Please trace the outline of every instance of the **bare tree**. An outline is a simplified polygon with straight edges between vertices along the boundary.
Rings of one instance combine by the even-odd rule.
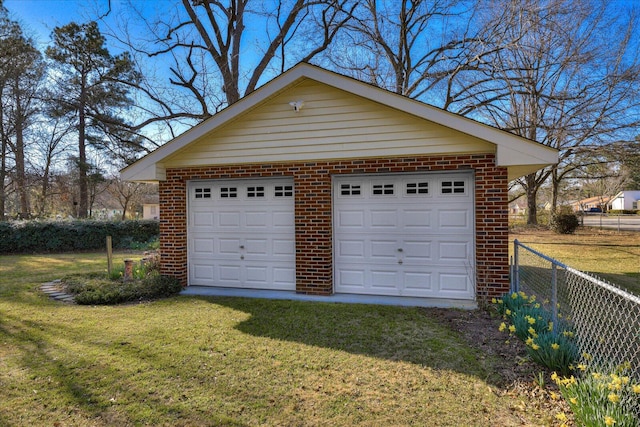
[[[163,16],[151,18],[140,10],[135,17],[135,26],[144,25],[146,37],[136,37],[134,31],[124,22],[120,28],[108,29],[110,35],[137,53],[141,68],[151,60],[156,68],[169,63],[162,77],[169,76],[169,87],[150,77],[136,86],[145,99],[146,117],[139,121],[136,130],[160,121],[168,122],[171,133],[176,135],[172,123],[191,125],[207,118],[253,91],[267,79],[273,77],[299,61],[310,61],[329,46],[345,23],[350,20],[358,2],[353,0],[288,0],[276,2],[265,2],[254,0],[181,0],[171,14],[165,10]],[[130,0],[130,8],[135,11],[136,3]],[[155,108],[148,107],[152,102]]]
[[[638,29],[633,13],[627,16],[604,1],[575,2],[566,0],[543,1],[539,0],[513,1],[498,4],[489,1],[484,7],[491,12],[486,25],[499,27],[509,43],[501,42],[501,46],[491,58],[489,77],[480,84],[468,85],[465,90],[470,107],[467,113],[479,117],[501,128],[560,150],[560,163],[518,180],[528,195],[528,224],[537,224],[537,192],[547,180],[551,179],[553,212],[557,204],[559,182],[570,176],[580,160],[594,161],[585,153],[617,139],[640,124],[639,106],[640,63],[636,44]]]

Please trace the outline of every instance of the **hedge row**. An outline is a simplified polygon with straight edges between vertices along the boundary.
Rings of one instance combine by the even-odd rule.
[[[42,221],[0,222],[0,253],[33,253],[78,251],[102,249],[106,247],[106,237],[111,235],[113,248],[129,248],[133,242],[147,242],[159,236],[159,222],[152,220],[110,222],[106,221],[83,220],[67,222],[57,221],[46,222]]]

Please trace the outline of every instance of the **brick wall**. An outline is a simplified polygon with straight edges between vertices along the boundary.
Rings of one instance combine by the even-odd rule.
[[[324,295],[331,294],[333,285],[331,182],[332,175],[350,174],[434,171],[475,170],[476,270],[477,285],[476,294],[479,300],[485,300],[509,291],[508,244],[507,169],[495,166],[495,157],[491,154],[474,155],[414,157],[272,164],[238,165],[172,169],[167,169],[167,180],[160,183],[160,227],[161,269],[163,274],[178,277],[186,286],[187,278],[187,246],[186,181],[197,179],[242,178],[293,176],[295,189],[296,247],[296,288],[299,293]]]

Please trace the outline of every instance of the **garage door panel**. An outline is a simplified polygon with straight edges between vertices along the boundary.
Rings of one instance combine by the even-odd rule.
[[[364,260],[365,256],[365,242],[359,239],[357,240],[341,240],[337,247],[337,256],[342,257],[356,257]]]
[[[432,249],[432,242],[429,240],[406,240],[402,243],[403,253],[403,258],[405,261],[417,263],[427,263],[433,260]]]
[[[245,227],[267,230],[269,229],[269,218],[271,213],[267,211],[244,211],[245,224],[244,222]]]
[[[242,225],[240,221],[241,217],[238,211],[234,211],[228,212],[222,211],[218,213],[218,223],[216,224],[218,229],[229,229],[234,230],[238,229]]]
[[[399,246],[397,240],[384,240],[370,239],[367,246],[371,247],[371,252],[370,256],[373,261],[386,260],[392,262],[397,261],[397,255]]]
[[[364,217],[364,212],[361,210],[348,210],[339,212],[338,221],[338,226],[345,229],[349,228],[353,228],[358,230],[362,228],[365,224]]]
[[[375,269],[371,269],[370,281],[372,290],[374,293],[393,294],[398,293],[398,272],[395,270]]]
[[[219,280],[224,283],[228,285],[236,284],[236,285],[241,283],[241,269],[239,265],[231,265],[219,264],[218,268],[219,270]]]
[[[240,251],[241,241],[236,238],[218,238],[218,253],[225,255],[237,255]]]
[[[212,227],[214,224],[214,218],[212,212],[195,212],[193,218],[193,227]]]
[[[443,262],[452,262],[461,263],[466,261],[470,263],[471,261],[470,245],[468,241],[440,241],[438,244],[438,261]]]
[[[344,288],[356,293],[360,292],[364,290],[365,284],[365,273],[363,269],[341,269],[339,272],[340,283]]]
[[[284,287],[288,287],[292,283],[295,281],[295,269],[291,268],[283,267],[273,267],[273,284],[280,289]]]
[[[203,280],[207,281],[209,280],[213,280],[214,276],[214,269],[211,265],[195,264],[193,267],[193,278],[197,280]]]
[[[289,290],[295,290],[295,234],[293,184],[292,179],[228,180],[194,181],[188,184],[189,197],[188,236],[189,283],[196,285],[230,287]]]
[[[470,219],[470,212],[466,209],[461,208],[459,209],[438,210],[438,228],[448,231],[455,230],[465,232],[469,231],[472,226]]]
[[[273,256],[283,256],[287,257],[295,255],[295,241],[292,239],[275,239],[272,241],[273,245]]]
[[[196,256],[200,255],[211,256],[214,252],[214,238],[201,238],[193,239],[193,252]]]
[[[403,295],[410,296],[424,297],[426,296],[433,295],[434,292],[432,282],[432,275],[430,272],[418,271],[413,271],[409,270],[404,272],[403,281],[404,286]]]
[[[387,209],[385,210],[379,209],[377,210],[371,210],[370,215],[370,228],[374,230],[379,229],[395,229],[396,227],[398,213],[397,213],[396,209]]]
[[[470,274],[474,261],[473,181],[471,173],[435,173],[431,174],[406,174],[336,177],[334,184],[334,263],[336,292],[367,294],[473,299],[475,295],[471,285]]]
[[[251,255],[268,255],[269,251],[268,252],[269,243],[268,239],[265,238],[261,239],[245,239],[245,253]]]
[[[400,223],[406,231],[425,233],[429,232],[432,228],[432,223],[431,219],[432,213],[432,209],[422,209],[418,210],[412,209],[402,209],[402,216],[400,219]]]
[[[470,291],[471,283],[467,274],[459,272],[454,272],[451,271],[447,272],[440,272],[439,277],[440,292],[441,292],[448,297],[454,297],[457,295],[466,295]]]

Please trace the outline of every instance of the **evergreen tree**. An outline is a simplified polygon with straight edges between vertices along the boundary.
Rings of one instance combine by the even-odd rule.
[[[89,172],[93,169],[88,160],[87,148],[105,149],[117,154],[124,147],[129,148],[137,146],[127,131],[128,125],[120,114],[133,104],[129,96],[129,86],[122,82],[136,82],[139,78],[128,52],[113,56],[105,46],[105,39],[100,32],[95,21],[83,24],[71,23],[64,26],[55,28],[52,35],[52,45],[46,49],[46,55],[57,64],[57,72],[53,74],[57,80],[56,89],[52,97],[53,105],[51,113],[54,117],[70,116],[74,119],[77,129],[78,152],[77,159],[79,182],[78,217],[87,217],[89,210]]]

